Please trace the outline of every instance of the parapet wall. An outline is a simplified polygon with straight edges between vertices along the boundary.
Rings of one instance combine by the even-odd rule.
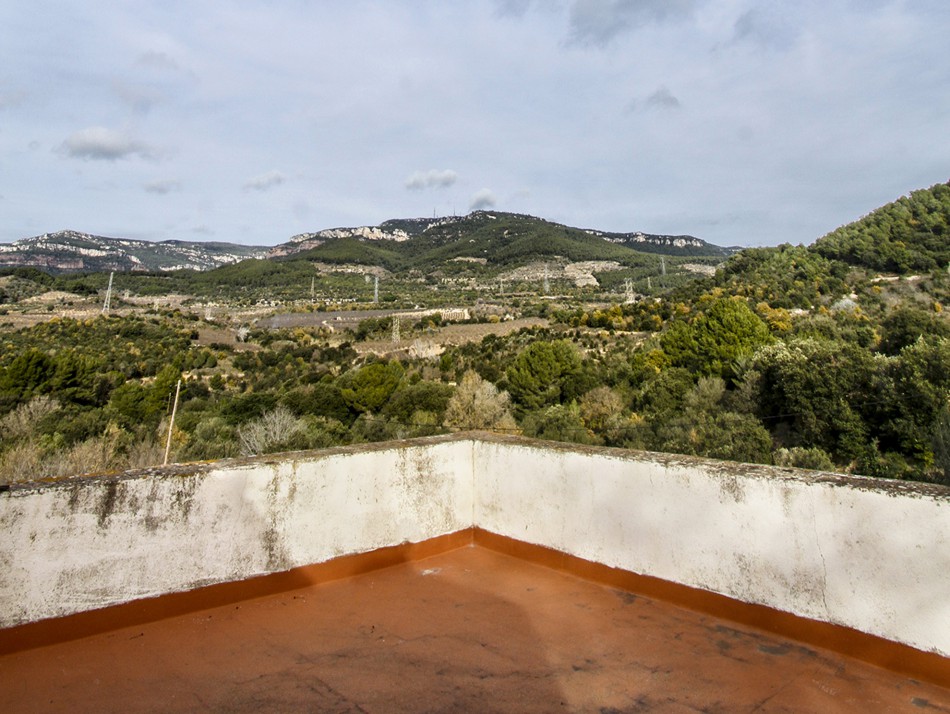
[[[84,478],[12,489],[0,495],[0,628],[164,594],[286,570],[406,542],[418,542],[472,526],[472,441],[458,440],[414,446],[333,450],[131,473],[115,477]]]
[[[688,458],[477,435],[456,436],[347,448],[12,487],[0,495],[0,628],[158,595],[280,571],[408,542],[419,542],[474,527],[606,565],[854,629],[950,657],[950,489]]]
[[[816,620],[840,625],[950,657],[950,489],[916,483],[887,481],[654,454],[600,449],[580,450],[559,445],[483,440],[476,442],[474,455],[478,482],[475,512],[476,525],[490,532],[550,548],[594,562],[712,592]]]

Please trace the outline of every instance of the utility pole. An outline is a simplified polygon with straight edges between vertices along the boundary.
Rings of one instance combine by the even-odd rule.
[[[174,423],[176,415],[180,392],[181,383],[181,379],[179,379],[176,386],[175,398],[170,421],[164,457],[163,465],[167,465],[169,460]]]
[[[102,310],[102,314],[106,314],[110,311],[112,289],[114,276],[114,271],[109,273],[110,275],[107,290]]]
[[[652,286],[651,277],[649,276],[647,276],[647,288],[652,291]]]
[[[633,282],[632,278],[626,278],[624,282],[625,286],[625,301],[628,303],[633,302]]]
[[[374,279],[374,296],[373,300],[374,304],[378,303],[379,299],[379,276],[375,274]]]
[[[315,276],[313,276],[312,279],[311,284],[310,295],[311,303],[315,302],[314,301],[315,295]]]
[[[661,275],[665,276],[666,274],[665,257],[661,255]]]
[[[548,266],[546,262],[544,266],[543,290],[543,294],[546,295],[549,293],[550,286],[549,285],[549,279]]]
[[[392,315],[392,332],[391,339],[393,344],[398,344],[401,338],[400,333],[400,328],[399,317],[396,315]]]

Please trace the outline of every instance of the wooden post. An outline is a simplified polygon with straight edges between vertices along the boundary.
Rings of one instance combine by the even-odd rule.
[[[163,465],[167,465],[169,458],[174,424],[180,392],[181,383],[181,379],[179,379],[177,384],[175,396],[168,433],[164,458]]]

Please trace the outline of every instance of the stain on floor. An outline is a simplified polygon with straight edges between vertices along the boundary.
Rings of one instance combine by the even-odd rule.
[[[466,548],[350,578],[0,657],[0,690],[5,712],[472,712],[856,712],[950,712],[950,691],[831,653],[722,621],[642,596],[628,594],[479,547]]]

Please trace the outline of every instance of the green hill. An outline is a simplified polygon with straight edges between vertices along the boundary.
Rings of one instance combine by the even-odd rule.
[[[728,251],[690,236],[657,236],[641,233],[619,234],[574,228],[526,215],[491,211],[476,211],[466,216],[455,216],[436,219],[397,219],[384,222],[376,230],[385,235],[405,235],[404,241],[367,238],[356,234],[356,229],[336,229],[331,232],[354,231],[349,237],[329,237],[321,245],[301,251],[294,250],[294,244],[279,245],[276,250],[296,258],[335,263],[346,262],[381,266],[391,270],[410,268],[427,273],[441,268],[447,262],[460,258],[483,259],[490,268],[507,268],[561,256],[571,261],[616,261],[628,267],[638,267],[649,261],[644,257],[646,253],[676,256],[724,257]],[[305,234],[310,238],[321,234]]]
[[[812,250],[825,257],[876,271],[903,274],[914,272],[929,272],[950,263],[950,182],[915,191],[872,212],[859,220],[837,229],[816,241]]]
[[[404,269],[407,263],[405,256],[401,255],[398,249],[399,243],[378,241],[366,241],[351,237],[330,239],[315,248],[293,254],[287,258],[278,258],[277,261],[296,260],[303,260],[336,264],[352,263],[382,267],[394,272]]]

